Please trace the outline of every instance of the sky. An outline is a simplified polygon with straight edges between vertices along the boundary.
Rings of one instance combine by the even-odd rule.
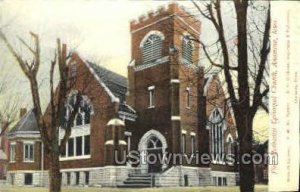
[[[129,27],[130,21],[151,10],[155,10],[160,6],[166,6],[171,1],[153,1],[137,0],[133,1],[119,0],[104,1],[80,0],[65,0],[61,1],[55,0],[28,0],[24,1],[20,0],[0,0],[0,27],[20,52],[25,52],[18,40],[18,36],[24,39],[28,42],[31,40],[28,32],[31,31],[39,35],[41,40],[43,63],[41,70],[39,73],[40,84],[47,80],[49,66],[56,43],[56,38],[61,38],[62,42],[67,43],[69,50],[75,50],[82,57],[100,64],[122,75],[127,76],[127,66],[130,61],[130,51],[131,41]],[[9,79],[8,82],[9,87],[13,87],[2,99],[12,98],[16,96],[21,97],[21,105],[27,108],[31,106],[31,100],[28,82],[16,63],[5,47],[0,41],[0,79]],[[256,118],[264,121],[255,120],[255,126],[267,130],[267,116],[261,111]],[[202,37],[211,38],[212,34],[208,25],[203,20],[201,25],[206,27],[202,31]],[[178,3],[183,5],[193,13],[195,9],[190,1],[181,1]],[[47,91],[42,91],[41,95],[42,99],[47,100]]]
[[[2,19],[2,23],[12,23],[4,29],[10,34],[16,34],[22,37],[27,35],[30,30],[39,34],[45,51],[46,49],[55,45],[55,39],[58,37],[68,44],[69,48],[74,49],[86,58],[101,62],[102,65],[115,70],[122,75],[126,75],[128,71],[126,67],[130,60],[130,39],[129,24],[130,20],[134,19],[152,9],[156,9],[159,5],[166,5],[169,1],[137,1],[89,1],[85,0],[65,1],[11,1],[4,0],[1,4]]]

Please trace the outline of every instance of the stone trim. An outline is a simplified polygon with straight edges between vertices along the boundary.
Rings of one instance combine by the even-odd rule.
[[[171,120],[174,121],[180,121],[181,119],[181,117],[179,116],[171,116]]]
[[[169,56],[165,56],[165,57],[160,58],[153,62],[146,64],[144,64],[138,65],[134,67],[135,71],[139,71],[155,66],[162,64],[163,64],[169,61]]]
[[[166,153],[166,149],[168,146],[167,141],[164,135],[159,132],[159,131],[152,129],[151,129],[142,136],[140,140],[138,145],[138,149],[141,155],[140,154],[141,165],[140,163],[141,170],[142,172],[146,172],[148,168],[148,164],[147,164],[144,162],[146,154],[147,148],[147,143],[150,137],[153,136],[157,137],[161,142],[162,144],[162,149],[163,157],[164,157]],[[162,161],[165,163],[162,165],[162,169],[165,169],[167,166],[165,161]]]
[[[160,31],[156,30],[152,30],[148,32],[143,38],[140,43],[139,47],[142,48],[144,44],[147,40],[149,37],[150,36],[154,34],[155,35],[159,36],[161,38],[162,42],[165,38],[164,34]]]
[[[82,155],[80,156],[65,157],[60,157],[60,161],[64,161],[75,160],[90,159],[91,157],[91,155]]]
[[[180,83],[180,80],[178,79],[172,79],[171,78],[170,83]]]
[[[151,26],[161,22],[174,16],[173,14],[168,16],[167,16],[160,19],[150,24],[144,26],[135,30],[131,31],[131,34],[133,34],[139,31]]]

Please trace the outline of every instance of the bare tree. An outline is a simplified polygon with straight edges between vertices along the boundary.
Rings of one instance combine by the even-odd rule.
[[[1,102],[0,107],[0,122],[2,127],[2,131],[0,132],[0,136],[8,129],[12,122],[13,123],[16,119],[17,115],[19,106],[19,98],[16,96],[15,96],[4,102]],[[8,93],[6,92],[9,92],[9,87],[8,89],[9,84],[8,81],[9,81],[7,76],[3,74],[2,73],[2,77],[0,79],[0,96],[5,97],[3,98],[7,97],[4,95]]]
[[[21,42],[30,52],[34,56],[31,61],[24,60],[21,54],[19,54],[11,44],[2,31],[0,31],[0,37],[4,42],[9,50],[17,61],[20,67],[30,83],[31,92],[34,112],[36,118],[42,141],[44,143],[45,149],[49,162],[49,179],[50,183],[49,192],[61,192],[61,179],[59,159],[60,154],[64,147],[71,133],[72,123],[74,120],[79,109],[80,103],[82,99],[82,92],[78,91],[76,95],[76,100],[68,120],[65,124],[65,133],[61,142],[59,142],[59,130],[61,126],[61,117],[63,117],[65,113],[65,105],[67,101],[69,92],[72,85],[69,81],[69,72],[67,64],[67,52],[66,45],[61,43],[59,39],[57,39],[57,46],[54,58],[51,62],[50,75],[50,103],[45,113],[42,112],[37,74],[39,70],[41,61],[40,55],[41,55],[39,35],[30,32],[30,34],[33,39],[35,47],[33,47],[26,43],[23,39],[19,38]],[[55,88],[54,78],[56,66],[58,68],[59,78],[59,82],[57,88]]]
[[[245,159],[245,154],[250,155],[249,160],[252,156],[253,126],[253,119],[259,107],[268,110],[262,99],[268,94],[269,90],[266,78],[268,72],[267,67],[267,60],[270,49],[269,35],[270,27],[270,5],[264,6],[265,10],[262,19],[262,28],[252,20],[255,15],[248,14],[250,9],[259,9],[260,5],[256,2],[245,0],[234,0],[232,10],[235,15],[234,27],[236,31],[236,49],[230,49],[230,41],[226,35],[228,28],[224,24],[224,16],[222,13],[224,7],[220,0],[207,1],[199,3],[192,1],[200,15],[211,22],[217,34],[217,41],[212,45],[208,45],[198,38],[192,39],[201,44],[203,50],[208,60],[212,66],[219,68],[224,75],[229,99],[235,116],[238,135],[239,149],[239,160]],[[254,191],[254,172],[253,161],[248,164],[241,162],[239,167],[240,179],[240,190],[244,192],[250,192]],[[208,49],[215,46],[216,53],[212,54]],[[219,59],[214,58],[218,55]],[[248,26],[252,23],[252,27]],[[258,28],[255,29],[253,25]]]

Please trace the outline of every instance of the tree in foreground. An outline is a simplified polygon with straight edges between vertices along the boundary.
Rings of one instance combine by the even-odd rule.
[[[10,126],[16,119],[19,106],[20,103],[19,98],[18,96],[10,97],[10,98],[11,99],[3,101],[3,99],[1,99],[2,101],[0,104],[0,136],[2,136],[7,130]],[[5,95],[12,90],[10,90],[11,83],[9,82],[14,81],[6,75],[4,74],[0,74],[1,75],[0,80],[0,97],[7,98],[5,97],[9,97]],[[3,70],[3,68],[0,68],[0,70],[4,71]]]
[[[82,92],[77,90],[75,97],[75,101],[73,104],[71,113],[68,119],[64,124],[65,133],[60,143],[59,140],[59,130],[62,123],[62,119],[65,115],[65,105],[68,101],[69,92],[72,88],[72,84],[69,80],[69,75],[70,75],[67,63],[67,49],[65,44],[61,44],[60,40],[57,38],[57,46],[55,51],[54,58],[50,63],[50,70],[49,81],[50,89],[49,94],[50,101],[45,113],[42,112],[39,84],[38,83],[37,74],[40,68],[41,60],[40,40],[38,35],[31,32],[30,34],[33,39],[34,43],[33,47],[26,43],[23,39],[19,38],[21,42],[28,50],[32,55],[33,60],[25,60],[25,55],[19,54],[1,30],[0,33],[0,37],[16,60],[25,75],[30,82],[30,86],[33,104],[33,110],[36,118],[42,141],[45,147],[45,150],[49,164],[49,192],[61,192],[61,179],[59,157],[71,133],[71,129],[82,100]],[[55,70],[57,70],[59,75],[58,85],[55,89]]]
[[[260,106],[267,111],[269,110],[263,101],[264,97],[268,95],[269,89],[266,78],[268,75],[268,55],[270,51],[269,30],[270,32],[270,4],[268,2],[263,5],[259,2],[244,0],[234,0],[226,5],[231,5],[231,11],[225,11],[225,3],[218,0],[211,1],[199,2],[192,1],[200,15],[209,21],[212,25],[217,35],[217,39],[213,44],[209,45],[198,38],[190,37],[195,41],[201,44],[204,53],[211,66],[218,69],[224,77],[229,101],[235,117],[238,135],[239,149],[239,159],[240,191],[245,192],[250,192],[254,191],[254,167],[252,159],[253,127],[253,119]],[[225,14],[231,14],[232,12],[234,16],[233,23],[231,27],[226,26]],[[235,31],[233,39],[227,34],[233,33],[230,31]],[[243,163],[243,159],[250,162],[249,164]],[[235,38],[234,45],[232,43]],[[260,14],[254,14],[255,12]]]

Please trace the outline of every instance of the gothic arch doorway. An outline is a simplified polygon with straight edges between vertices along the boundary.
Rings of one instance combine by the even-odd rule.
[[[149,172],[151,173],[160,172],[167,167],[167,166],[164,160],[166,155],[167,142],[166,141],[165,137],[158,131],[152,129],[144,134],[142,138],[140,140],[138,147],[138,149],[140,153],[140,164],[141,172],[145,173]]]

